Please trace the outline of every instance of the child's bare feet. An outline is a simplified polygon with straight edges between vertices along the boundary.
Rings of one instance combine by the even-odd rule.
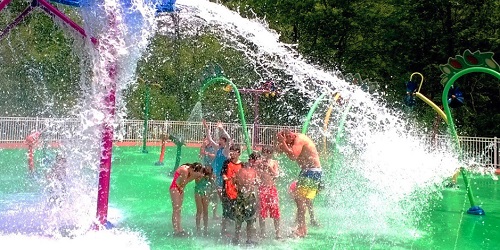
[[[306,230],[302,229],[303,230],[299,229],[295,229],[297,230],[293,230],[292,233],[290,237],[295,238],[301,238],[305,237],[307,233]]]
[[[311,220],[310,225],[314,227],[321,227],[321,224],[315,220]]]

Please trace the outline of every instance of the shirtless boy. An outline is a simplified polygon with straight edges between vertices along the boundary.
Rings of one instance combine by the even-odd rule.
[[[258,176],[255,168],[259,161],[260,156],[256,153],[252,153],[249,157],[249,162],[243,165],[243,167],[236,173],[235,181],[238,191],[238,195],[236,200],[235,213],[235,219],[236,225],[235,232],[235,236],[233,240],[233,244],[239,244],[239,238],[243,221],[247,224],[246,230],[247,234],[247,239],[246,243],[252,245],[256,243],[253,241],[255,228],[254,225],[256,220],[257,200],[256,190],[258,185]]]
[[[289,159],[297,162],[301,169],[298,180],[296,190],[298,229],[293,233],[299,237],[305,237],[307,234],[307,228],[305,219],[305,215],[307,204],[307,199],[311,200],[315,198],[321,181],[322,171],[317,150],[315,144],[308,136],[285,129],[277,133],[278,141],[278,146],[280,150],[286,154]]]
[[[259,224],[261,232],[261,236],[264,237],[266,229],[265,226],[265,220],[268,216],[274,220],[275,234],[276,239],[280,239],[280,214],[278,193],[275,182],[276,178],[279,176],[278,163],[277,161],[272,159],[273,155],[273,150],[269,147],[264,147],[262,150],[262,155],[263,157],[262,164],[258,164],[257,170],[260,181],[259,190]]]

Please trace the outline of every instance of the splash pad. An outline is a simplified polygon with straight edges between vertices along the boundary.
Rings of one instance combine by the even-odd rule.
[[[414,247],[431,248],[441,243],[443,248],[457,248],[457,246],[478,246],[488,249],[495,236],[488,232],[494,223],[486,216],[483,221],[466,218],[460,211],[463,193],[459,192],[440,194],[445,197],[440,199],[439,184],[452,166],[446,163],[450,157],[447,151],[428,153],[426,144],[417,138],[403,134],[407,130],[399,130],[399,117],[389,114],[372,99],[359,89],[350,87],[327,72],[321,72],[306,65],[304,72],[294,72],[301,79],[310,72],[339,85],[334,88],[340,90],[344,96],[350,100],[348,108],[351,112],[345,112],[346,107],[335,109],[334,114],[342,114],[342,124],[345,143],[334,149],[343,155],[341,163],[324,161],[325,168],[330,165],[329,176],[330,189],[324,193],[323,198],[317,201],[318,217],[323,223],[323,229],[312,230],[310,237],[301,241],[293,240],[282,242],[264,239],[259,247],[263,249],[277,247],[291,248],[340,249],[365,248],[409,248]],[[141,161],[149,164],[154,160],[128,152],[123,149],[116,149],[114,153],[120,156],[120,161],[114,166],[124,166],[105,174],[116,176],[115,191],[111,192],[110,202],[127,213],[122,223],[117,227],[133,228],[144,232],[152,249],[167,249],[172,246],[179,247],[196,248],[210,246],[210,248],[229,248],[224,241],[208,238],[175,239],[169,236],[170,226],[166,219],[170,213],[168,200],[164,187],[169,181],[164,172],[160,172],[157,167],[140,166]],[[411,144],[416,159],[414,164],[404,165],[408,159],[399,159],[398,154],[405,154],[397,148],[406,148],[405,144]],[[314,99],[326,92],[333,95],[333,85],[311,90],[299,86]],[[290,166],[287,178],[294,178],[296,170],[291,163],[281,158],[282,166]],[[320,128],[318,119],[311,115],[311,134],[319,132],[313,128]],[[471,242],[462,237],[463,233],[482,236]],[[288,216],[293,217],[293,206],[286,206],[282,209]],[[191,219],[189,213],[193,208],[193,204],[188,202],[185,208],[186,216]],[[105,152],[104,157],[111,164],[111,150]],[[413,176],[409,170],[418,168],[420,176]],[[194,153],[186,157],[186,162],[197,159]],[[384,147],[393,152],[397,152],[395,156],[379,149]],[[497,184],[486,181],[481,187],[489,187]],[[484,188],[481,193],[481,197],[492,195]],[[383,113],[374,120],[369,119],[376,113]],[[157,154],[153,148],[151,155],[156,160]],[[107,134],[101,136],[110,140],[112,134]],[[104,222],[104,216],[98,216],[100,223]],[[215,223],[212,232],[215,236],[217,227]],[[303,67],[303,62],[290,60],[298,63]],[[481,202],[495,203],[485,199]],[[220,7],[207,6],[215,10]],[[483,239],[488,239],[488,243],[483,243]],[[280,194],[286,195],[282,188]],[[211,20],[206,15],[204,20]],[[331,124],[338,128],[339,124]],[[383,129],[384,125],[391,129]],[[484,222],[482,227],[477,225]],[[288,220],[289,225],[294,223]],[[456,213],[451,215],[445,213]]]

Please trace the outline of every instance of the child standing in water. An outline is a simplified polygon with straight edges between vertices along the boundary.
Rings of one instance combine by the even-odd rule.
[[[169,189],[172,203],[172,223],[174,231],[174,236],[179,237],[189,236],[182,228],[181,223],[181,212],[184,196],[184,189],[187,184],[192,181],[203,176],[201,163],[197,163],[197,162],[192,164],[186,163],[177,168],[177,170],[175,171],[173,179]]]
[[[211,167],[204,167],[202,171],[203,176],[195,180],[195,199],[197,212],[196,213],[196,222],[197,234],[200,235],[201,233],[201,225],[200,227],[201,218],[203,218],[203,236],[208,236],[208,211],[209,195],[212,187],[211,183],[213,178],[213,172]]]
[[[253,240],[255,235],[255,227],[257,207],[257,188],[259,180],[257,172],[255,169],[261,163],[259,159],[260,155],[256,153],[250,154],[248,163],[244,164],[242,168],[237,171],[234,182],[237,189],[237,197],[234,204],[234,219],[236,223],[235,230],[235,235],[232,241],[232,244],[239,245],[242,223],[246,221],[246,229],[247,239],[246,243],[249,245],[254,245],[257,243]]]
[[[279,175],[278,162],[272,158],[274,153],[270,147],[264,147],[262,150],[263,159],[261,164],[257,164],[256,169],[260,180],[259,191],[259,223],[261,231],[261,237],[265,237],[266,228],[265,224],[265,220],[268,216],[274,220],[275,234],[276,239],[281,239],[280,230],[280,214],[278,193],[275,181]]]
[[[205,137],[201,146],[199,155],[203,166],[205,167],[209,167],[213,170],[212,164],[213,164],[216,154],[216,150],[214,146],[209,141],[208,137]],[[218,199],[217,188],[215,181],[215,177],[210,180],[210,185],[208,194],[207,194],[209,198],[209,202],[211,205],[213,216],[214,219],[218,219],[217,212]]]

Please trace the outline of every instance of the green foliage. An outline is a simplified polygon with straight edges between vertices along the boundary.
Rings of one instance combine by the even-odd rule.
[[[327,69],[335,69],[345,73],[359,73],[363,78],[379,83],[380,91],[394,107],[404,108],[400,105],[405,89],[404,84],[413,72],[419,71],[426,77],[421,93],[440,105],[443,86],[439,85],[441,73],[437,65],[446,63],[448,59],[468,49],[495,52],[495,61],[500,62],[500,2],[496,0],[473,1],[423,0],[301,0],[221,0],[222,3],[250,18],[258,17],[266,20],[272,28],[280,32],[282,42],[297,44],[302,55]],[[2,77],[0,88],[0,116],[67,116],[80,94],[80,57],[75,51],[74,38],[55,24],[51,18],[41,12],[35,12],[11,32],[9,36],[0,42],[0,73]],[[206,34],[186,38],[165,36],[158,34],[152,39],[147,53],[138,64],[137,75],[144,80],[126,91],[128,118],[143,119],[145,84],[157,84],[161,87],[151,85],[151,119],[186,120],[199,98],[198,92],[206,67],[217,63],[225,70],[224,74],[239,87],[253,87],[261,80],[252,64],[247,61],[241,52],[221,45],[214,35]],[[500,136],[500,89],[499,80],[483,74],[473,74],[461,78],[457,83],[464,92],[466,101],[465,106],[453,111],[459,134],[475,136]],[[302,118],[307,112],[308,97],[293,94],[271,98],[260,98],[260,121],[269,124],[300,124]],[[234,94],[222,91],[222,85],[206,91],[202,104],[206,117],[212,120],[234,121],[238,119]],[[409,117],[421,121],[431,131],[435,130],[435,113],[420,101]],[[0,27],[5,27],[29,3],[24,1],[13,1],[0,15]],[[243,96],[248,122],[253,120],[253,99],[249,96]],[[77,19],[79,15],[64,7],[64,12]],[[438,124],[438,130],[444,129],[442,124]],[[285,100],[288,105],[281,105]]]
[[[224,4],[240,11],[244,16],[253,17],[254,13],[259,17],[264,18],[281,34],[282,42],[299,43],[299,49],[303,54],[327,68],[335,68],[344,73],[359,73],[366,79],[378,82],[385,97],[391,102],[399,102],[404,94],[404,84],[415,70],[425,75],[425,82],[421,92],[439,105],[443,87],[439,84],[441,73],[437,65],[446,63],[448,58],[463,53],[465,49],[495,52],[496,61],[500,61],[499,27],[500,23],[500,2],[495,0],[478,1],[418,0],[393,0],[389,1],[369,0],[356,0],[352,1],[338,0],[310,0],[298,1],[284,0],[280,1],[266,0],[224,0]],[[491,136],[500,136],[497,115],[500,104],[498,79],[478,75],[466,77],[463,89],[466,94],[466,106],[456,111],[460,134]],[[420,107],[414,110],[417,114],[416,118],[427,124],[432,130],[432,110],[420,101]],[[479,115],[482,120],[476,119]]]
[[[145,84],[156,83],[160,85],[159,90],[152,86],[151,99],[151,119],[187,120],[192,109],[199,100],[198,92],[204,77],[204,72],[210,65],[219,64],[224,70],[224,75],[240,87],[247,87],[253,85],[259,78],[240,52],[224,47],[210,34],[204,34],[196,37],[184,38],[171,38],[158,35],[151,41],[147,55],[138,65],[138,76],[144,80]],[[204,112],[213,120],[233,121],[238,119],[234,95],[222,91],[222,85],[216,89],[208,90],[203,101]],[[142,118],[145,88],[140,87],[131,91],[127,99],[129,114],[130,118]],[[232,115],[228,116],[220,110],[233,110]]]
[[[80,66],[80,60],[74,52],[73,44],[73,38],[65,36],[65,32],[52,22],[52,19],[43,13],[34,12],[12,31],[4,40],[0,41],[0,73],[2,77],[2,83],[0,87],[0,115],[5,116],[67,116],[74,106],[79,95]],[[24,6],[17,2],[6,10],[6,18],[2,18],[2,23],[10,22],[7,17],[15,18],[17,7]]]

